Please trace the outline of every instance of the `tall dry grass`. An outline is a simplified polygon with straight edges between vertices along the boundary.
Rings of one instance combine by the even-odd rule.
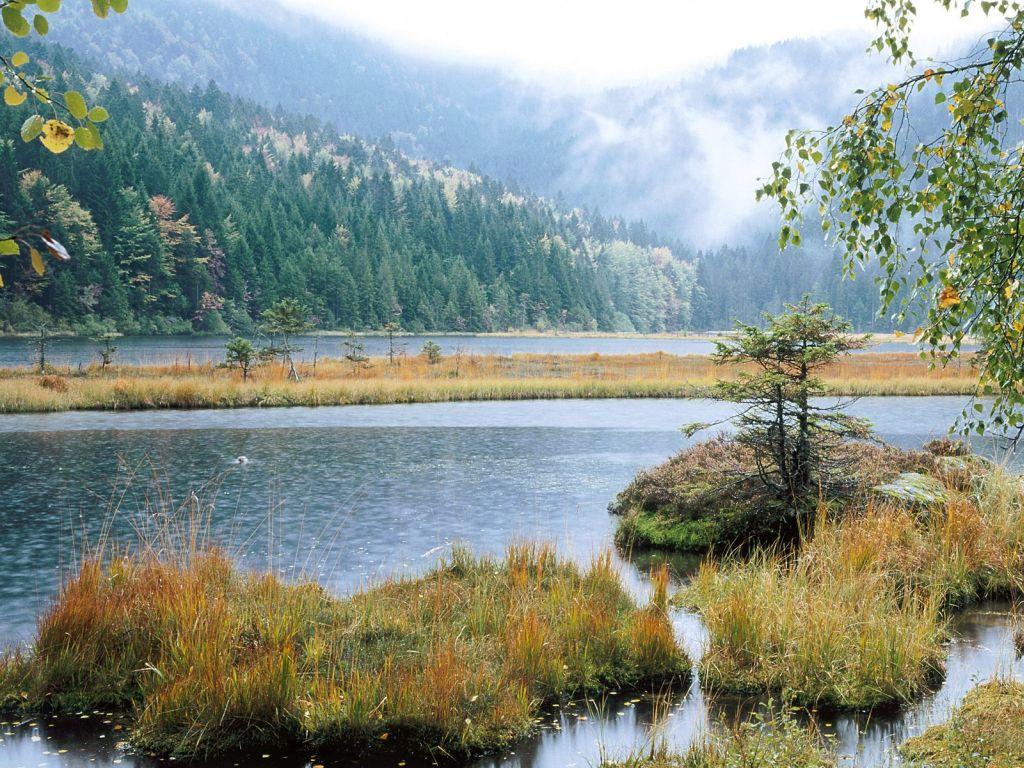
[[[9,655],[0,666],[0,699],[9,709],[70,711],[109,707],[135,714],[131,738],[139,748],[164,756],[204,757],[283,744],[315,746],[319,754],[388,741],[410,751],[463,754],[500,747],[530,731],[544,704],[579,693],[636,687],[688,674],[689,662],[676,641],[667,614],[667,571],[655,573],[655,597],[648,606],[637,606],[628,595],[607,552],[584,569],[558,558],[549,546],[512,545],[502,560],[475,557],[461,550],[422,578],[392,579],[345,599],[334,598],[313,582],[286,583],[271,574],[240,573],[224,553],[195,543],[203,538],[175,535],[173,546],[151,546],[87,558],[42,618],[31,652]]]
[[[0,370],[0,412],[38,412],[83,409],[211,408],[371,404],[472,400],[500,400],[550,398],[680,397],[704,395],[722,373],[708,357],[655,354],[627,355],[448,355],[434,366],[420,357],[401,358],[392,365],[378,357],[361,367],[339,360],[318,360],[315,372],[310,364],[299,365],[302,382],[289,382],[286,369],[277,364],[261,366],[244,383],[239,372],[210,364],[195,365],[90,367],[80,372],[54,370],[42,378],[27,369]],[[929,371],[926,363],[911,353],[853,355],[827,370],[824,378],[833,393],[847,395],[927,395],[973,393],[978,376],[969,365]]]
[[[713,686],[732,691],[781,690],[800,704],[846,708],[868,708],[905,702],[921,694],[941,671],[947,610],[981,599],[1018,593],[1024,568],[1024,517],[1021,478],[996,467],[966,479],[961,469],[945,474],[948,500],[931,508],[911,507],[888,501],[869,500],[861,510],[851,509],[838,521],[820,513],[815,534],[796,556],[762,553],[746,562],[707,561],[682,596],[700,611],[709,632],[709,647],[701,662],[701,677]]]

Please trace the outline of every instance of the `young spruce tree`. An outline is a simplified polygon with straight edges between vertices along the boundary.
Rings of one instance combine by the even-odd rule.
[[[756,474],[770,496],[782,504],[788,515],[798,518],[820,491],[841,479],[843,466],[837,450],[846,440],[867,438],[871,433],[868,422],[844,414],[842,410],[849,403],[823,397],[828,393],[817,372],[841,356],[865,346],[867,338],[851,336],[849,323],[837,317],[825,304],[813,304],[806,295],[797,305],[788,305],[780,316],[764,315],[764,328],[738,323],[736,337],[717,344],[713,357],[717,365],[737,365],[740,369],[735,378],[719,380],[714,387],[714,397],[741,404],[738,413],[715,424],[729,423],[737,427],[736,442],[750,449],[753,456]],[[684,426],[684,432],[691,435],[714,424],[700,423]]]

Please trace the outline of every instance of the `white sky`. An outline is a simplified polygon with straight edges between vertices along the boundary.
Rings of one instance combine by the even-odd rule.
[[[563,89],[595,89],[621,85],[668,80],[723,61],[732,50],[795,38],[857,35],[867,41],[875,29],[863,17],[865,0],[563,0],[285,0],[275,0],[287,8],[388,43],[399,50],[444,61],[479,64],[496,67],[510,75]],[[926,0],[921,0],[916,50],[926,56],[989,30],[993,25],[980,17],[967,22]]]

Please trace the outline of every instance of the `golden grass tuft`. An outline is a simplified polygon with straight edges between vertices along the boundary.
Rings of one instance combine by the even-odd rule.
[[[714,686],[733,691],[781,690],[800,704],[855,709],[906,703],[923,692],[941,671],[946,610],[980,599],[1019,594],[1024,566],[1024,517],[1021,478],[993,466],[963,490],[950,480],[947,501],[930,509],[909,508],[894,502],[867,501],[862,512],[852,508],[837,522],[819,514],[814,536],[796,556],[760,553],[745,562],[705,562],[681,597],[700,611],[709,632],[710,645],[701,662],[702,678]]]
[[[286,743],[315,746],[318,752],[363,747],[387,738],[409,750],[466,754],[500,747],[529,732],[544,704],[579,693],[641,686],[688,674],[689,664],[672,633],[661,590],[658,604],[635,606],[605,554],[585,569],[560,559],[546,546],[510,546],[503,561],[475,557],[460,551],[422,578],[391,580],[342,600],[331,596],[313,582],[285,583],[271,575],[240,573],[223,553],[205,548],[179,555],[155,548],[86,560],[41,620],[31,655],[10,655],[0,668],[0,698],[8,707],[70,711],[103,707],[135,713],[132,739],[140,748],[165,756],[204,757]]]

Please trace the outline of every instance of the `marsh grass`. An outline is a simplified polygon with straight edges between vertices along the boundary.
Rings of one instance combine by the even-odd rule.
[[[782,768],[835,768],[838,763],[831,745],[826,742],[812,725],[799,722],[791,713],[784,711],[761,711],[745,722],[729,726],[722,724],[709,736],[682,752],[674,751],[662,739],[647,749],[637,751],[621,759],[603,758],[599,768]]]
[[[944,476],[949,498],[927,510],[871,498],[834,519],[819,513],[813,537],[794,555],[761,552],[748,560],[706,561],[679,598],[700,610],[709,634],[709,646],[701,661],[702,680],[727,691],[779,691],[801,705],[853,709],[900,705],[920,695],[941,675],[948,611],[980,599],[1017,595],[1024,566],[1024,518],[1020,477],[993,466],[968,481],[959,470]]]
[[[310,365],[298,365],[302,382],[288,381],[288,371],[276,363],[255,369],[244,383],[238,371],[211,364],[177,364],[161,366],[90,366],[79,373],[54,371],[41,378],[29,369],[0,369],[0,412],[39,412],[88,409],[119,410],[166,408],[213,408],[374,404],[475,400],[680,397],[703,396],[722,373],[708,357],[655,354],[624,355],[448,355],[434,366],[419,357],[401,358],[392,365],[384,358],[372,358],[367,365],[354,368],[345,361],[319,360],[315,372]],[[929,371],[926,363],[913,353],[870,353],[850,357],[825,371],[824,380],[836,395],[923,395],[971,393],[977,388],[977,374],[970,365]]]
[[[1007,680],[995,680],[979,686],[968,693],[963,702],[953,713],[948,722],[928,729],[923,735],[909,740],[900,747],[903,764],[917,768],[1022,768],[1024,764],[1024,684]]]
[[[206,757],[282,744],[306,745],[322,754],[387,742],[411,751],[458,755],[496,749],[530,732],[545,705],[578,694],[640,687],[688,676],[689,662],[675,639],[667,614],[667,569],[653,573],[654,597],[647,606],[637,606],[624,588],[610,554],[598,555],[586,569],[558,558],[550,547],[524,544],[509,547],[503,559],[477,558],[460,549],[421,578],[392,579],[341,600],[310,581],[287,582],[265,573],[242,573],[225,553],[207,545],[194,523],[163,530],[165,542],[87,556],[41,620],[32,650],[9,654],[0,665],[0,699],[9,710],[68,712],[104,708],[132,714],[131,740],[141,749],[163,756]]]

